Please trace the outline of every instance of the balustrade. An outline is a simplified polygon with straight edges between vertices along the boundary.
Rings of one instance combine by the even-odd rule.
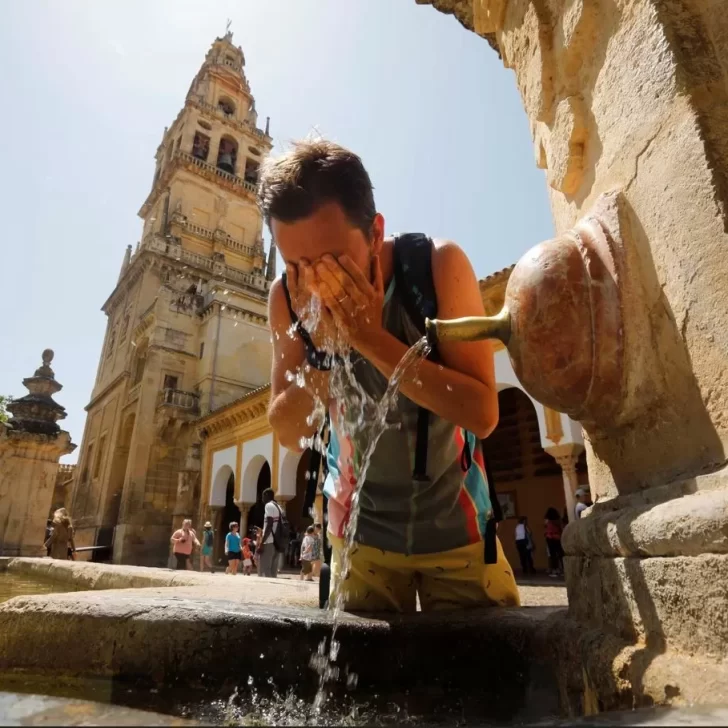
[[[160,406],[166,405],[197,412],[199,409],[199,396],[196,392],[191,392],[170,388],[166,388],[162,390],[160,400]]]

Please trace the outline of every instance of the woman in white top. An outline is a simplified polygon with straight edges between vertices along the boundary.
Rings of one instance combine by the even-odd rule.
[[[523,574],[535,573],[532,555],[534,545],[530,529],[527,524],[527,517],[520,517],[515,530],[515,540],[519,555]]]

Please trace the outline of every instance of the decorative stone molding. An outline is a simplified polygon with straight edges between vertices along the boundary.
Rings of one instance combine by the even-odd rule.
[[[204,439],[230,430],[237,426],[266,416],[270,397],[270,383],[220,408],[199,419],[196,424],[199,435]]]
[[[564,437],[564,433],[561,421],[561,413],[549,408],[544,407],[544,417],[546,425],[546,438],[555,444],[557,446]]]

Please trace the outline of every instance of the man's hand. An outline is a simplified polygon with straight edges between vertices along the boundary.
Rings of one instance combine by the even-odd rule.
[[[333,352],[335,348],[334,343],[337,337],[334,321],[330,313],[320,302],[313,299],[315,274],[313,269],[306,259],[301,259],[298,266],[290,263],[286,264],[286,281],[292,307],[301,324],[309,334],[314,345],[319,350]]]
[[[343,255],[336,259],[330,255],[326,255],[314,265],[315,277],[309,284],[330,314],[341,333],[350,345],[360,351],[374,335],[382,331],[382,315],[384,300],[384,289],[380,261],[378,256],[373,256],[371,272],[372,283],[348,255]]]

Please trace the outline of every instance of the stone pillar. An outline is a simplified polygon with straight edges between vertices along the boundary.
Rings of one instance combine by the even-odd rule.
[[[715,702],[728,699],[728,588],[728,415],[728,143],[728,18],[723,0],[635,0],[630,3],[596,0],[416,0],[451,13],[491,44],[514,75],[530,124],[536,165],[545,170],[558,238],[553,243],[585,252],[584,227],[568,232],[582,218],[603,237],[600,255],[573,256],[569,285],[585,274],[593,283],[581,289],[601,299],[588,310],[559,294],[568,278],[558,280],[533,257],[531,285],[538,316],[548,309],[554,329],[520,360],[565,382],[576,369],[574,357],[552,355],[567,339],[592,367],[592,376],[572,377],[574,390],[583,386],[593,407],[582,415],[561,408],[583,424],[593,508],[564,532],[570,616],[580,621],[580,640],[589,632],[591,643],[583,648],[584,670],[604,708],[623,700]],[[607,331],[594,326],[594,315],[606,313]],[[522,345],[522,331],[516,330],[508,353]],[[572,337],[585,334],[591,349]]]
[[[61,430],[56,421],[66,417],[65,409],[54,401],[52,395],[61,390],[62,386],[56,380],[50,365],[54,352],[48,348],[42,355],[43,363],[32,377],[22,380],[29,393],[7,405],[12,417],[7,423],[0,423],[0,554],[7,556],[42,556],[46,554],[43,545],[47,518],[52,504],[58,469],[59,458],[75,449],[68,432]]]
[[[569,443],[570,444],[557,445],[545,448],[545,451],[551,455],[558,463],[562,470],[565,499],[569,523],[575,521],[575,492],[579,487],[576,469],[577,460],[584,449],[582,445],[575,443]]]
[[[254,504],[243,502],[236,502],[236,504],[240,510],[241,514],[240,523],[240,530],[239,530],[241,537],[246,537],[248,528],[248,518],[250,509]]]

